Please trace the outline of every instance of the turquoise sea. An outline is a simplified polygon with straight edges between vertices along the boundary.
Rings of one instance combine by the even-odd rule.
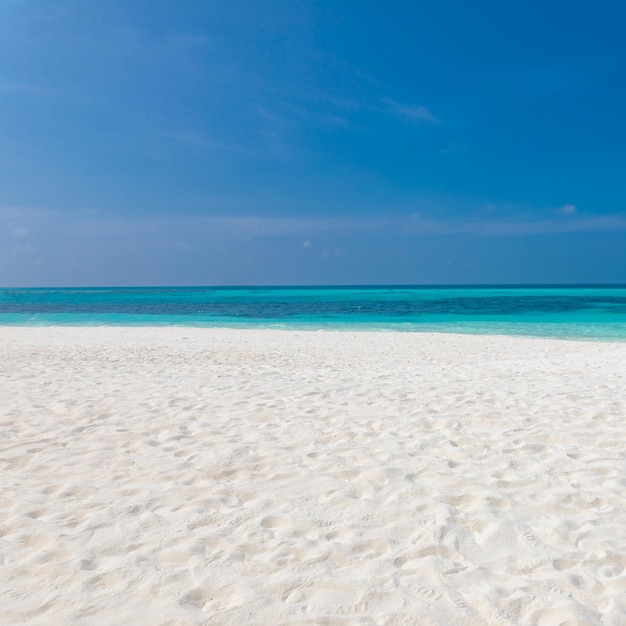
[[[0,325],[23,326],[72,325],[243,327],[260,328],[380,330],[423,331],[490,334],[507,334],[584,339],[626,340],[626,285],[589,286],[392,286],[282,287],[183,287],[0,289]]]

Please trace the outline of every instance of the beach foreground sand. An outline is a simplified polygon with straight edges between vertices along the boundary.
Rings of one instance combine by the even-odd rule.
[[[4,328],[0,328],[0,467],[2,472],[0,522],[0,623],[73,624],[453,624],[624,625],[626,615],[626,344],[457,335],[154,328]]]

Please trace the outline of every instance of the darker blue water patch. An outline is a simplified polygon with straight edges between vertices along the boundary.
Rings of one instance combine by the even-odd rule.
[[[626,286],[487,286],[455,287],[376,286],[372,287],[146,288],[12,289],[0,290],[0,325],[164,325],[332,328],[498,333],[614,339],[624,339],[626,335]]]

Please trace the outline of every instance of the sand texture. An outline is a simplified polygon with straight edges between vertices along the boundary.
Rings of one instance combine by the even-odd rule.
[[[626,624],[626,344],[387,332],[370,333],[154,328],[3,328],[0,336],[0,624],[370,624],[591,626]]]

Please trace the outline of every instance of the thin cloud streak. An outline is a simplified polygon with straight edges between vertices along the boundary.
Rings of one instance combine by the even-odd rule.
[[[410,105],[402,104],[390,98],[386,98],[382,100],[388,107],[388,111],[399,117],[408,120],[413,121],[428,122],[438,124],[439,120],[425,107],[420,105]]]
[[[388,232],[396,234],[402,233],[416,235],[445,235],[464,234],[485,237],[513,236],[585,232],[616,231],[626,230],[626,214],[617,214],[601,216],[581,217],[567,220],[549,219],[509,220],[504,219],[496,220],[464,218],[449,219],[423,218],[415,215],[405,218],[390,217],[324,218],[256,217],[255,216],[199,218],[201,221],[228,234],[236,236],[276,237],[292,235],[309,235],[324,232],[343,234],[363,232]]]
[[[456,263],[465,263],[466,249],[500,251],[521,245],[530,248],[523,238],[537,236],[532,245],[544,250],[555,240],[548,237],[556,233],[604,232],[608,235],[626,232],[626,213],[597,217],[563,216],[559,218],[519,220],[473,216],[464,218],[440,219],[417,215],[355,217],[205,216],[200,215],[114,216],[101,212],[76,212],[0,208],[0,286],[188,284],[329,284],[359,282],[353,266],[368,268],[368,276],[378,276],[376,282],[463,282],[464,274],[442,265],[442,259],[454,258]],[[608,248],[607,257],[617,269],[604,282],[619,281],[622,254],[615,249],[615,241]],[[502,282],[502,274],[495,271],[487,279]],[[409,260],[405,265],[394,265],[398,255]],[[533,281],[530,275],[522,274],[516,278],[522,282]],[[552,281],[561,282],[564,276],[557,272]],[[510,246],[506,240],[516,236],[519,240]],[[569,255],[579,254],[571,248]]]
[[[397,235],[450,235],[463,234],[484,237],[496,237],[626,230],[626,213],[619,213],[597,216],[585,216],[571,212],[566,217],[545,219],[538,217],[529,217],[525,219],[497,218],[488,215],[442,219],[414,213],[408,216],[303,217],[247,215],[232,216],[222,215],[207,215],[111,216],[96,212],[77,212],[43,209],[27,209],[12,207],[0,208],[0,233],[33,232],[62,231],[73,236],[94,237],[113,235],[136,236],[140,238],[148,233],[158,234],[165,238],[168,233],[207,233],[214,237],[241,239],[298,236],[305,240],[312,235],[323,233],[346,235],[362,233],[387,233]]]
[[[50,90],[37,84],[16,82],[0,81],[0,93],[6,93],[11,94],[11,93],[36,97],[52,96],[56,94]]]

